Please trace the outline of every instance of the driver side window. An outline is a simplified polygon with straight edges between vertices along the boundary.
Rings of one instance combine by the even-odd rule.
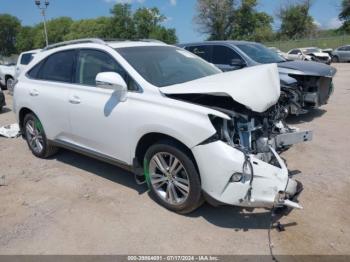
[[[137,84],[130,77],[122,67],[117,63],[113,57],[101,51],[89,49],[81,49],[79,53],[77,61],[77,66],[76,70],[75,83],[83,85],[92,86],[96,87],[96,82],[95,80],[98,73],[105,72],[115,72],[121,75],[127,84],[129,91],[134,91],[138,90]]]

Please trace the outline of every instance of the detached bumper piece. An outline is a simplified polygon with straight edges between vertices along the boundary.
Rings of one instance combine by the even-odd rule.
[[[311,131],[298,131],[296,132],[282,134],[275,136],[272,142],[274,148],[282,148],[290,146],[296,144],[304,142],[311,141],[313,138],[313,132]]]

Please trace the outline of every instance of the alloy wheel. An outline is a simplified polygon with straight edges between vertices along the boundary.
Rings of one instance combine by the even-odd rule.
[[[173,155],[169,153],[164,152],[160,152],[155,154],[150,161],[149,168],[149,172],[151,185],[160,198],[172,205],[180,205],[186,201],[189,195],[190,191],[190,183],[188,173],[179,159]]]
[[[39,154],[43,151],[44,147],[44,141],[42,133],[42,128],[40,122],[37,120],[33,120],[31,119],[27,121],[25,129],[26,131],[26,136],[28,143],[30,147],[35,153]]]

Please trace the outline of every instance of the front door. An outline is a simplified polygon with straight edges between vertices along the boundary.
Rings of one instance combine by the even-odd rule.
[[[128,124],[130,120],[128,117],[128,109],[133,99],[128,99],[124,102],[120,102],[120,92],[113,90],[100,88],[96,86],[95,78],[98,73],[103,72],[116,72],[125,77],[123,70],[113,57],[103,51],[88,49],[83,49],[79,51],[76,70],[75,85],[71,89],[69,97],[69,103],[70,119],[73,139],[75,144],[87,150],[125,162],[128,161],[130,154],[130,146],[128,142]]]

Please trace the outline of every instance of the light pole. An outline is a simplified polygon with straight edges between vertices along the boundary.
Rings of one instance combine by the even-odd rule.
[[[42,5],[40,0],[35,0],[35,3],[40,10],[41,12],[42,17],[43,15],[44,28],[46,44],[47,47],[48,45],[48,37],[46,23],[46,9],[48,8],[49,4],[49,0],[43,0],[43,4]]]

